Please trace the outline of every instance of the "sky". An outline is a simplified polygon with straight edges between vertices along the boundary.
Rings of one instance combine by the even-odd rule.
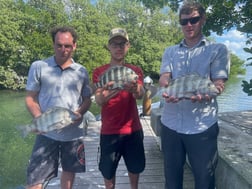
[[[216,35],[218,34],[212,33],[211,35],[216,41],[217,42],[223,43],[227,46],[230,51],[241,59],[245,61],[246,61],[247,58],[252,57],[252,54],[248,53],[247,53],[242,49],[245,47],[250,47],[252,46],[247,46],[245,42],[246,42],[246,35],[245,35],[238,31],[234,29],[227,32],[226,32],[221,36]]]

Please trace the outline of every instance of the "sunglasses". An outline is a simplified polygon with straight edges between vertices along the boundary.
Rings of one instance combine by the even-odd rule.
[[[195,17],[194,17],[186,19],[181,19],[179,20],[180,24],[180,25],[184,26],[188,24],[189,21],[191,25],[192,24],[196,24],[198,22],[200,22],[198,21],[202,18],[199,16]]]

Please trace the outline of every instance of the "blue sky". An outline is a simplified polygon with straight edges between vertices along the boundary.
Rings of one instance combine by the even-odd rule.
[[[218,42],[223,43],[227,46],[230,51],[241,59],[246,61],[246,59],[252,56],[252,54],[248,53],[247,53],[242,49],[245,47],[250,47],[252,46],[247,46],[245,42],[246,42],[246,35],[245,35],[238,31],[234,29],[227,32],[226,32],[221,36],[219,36],[214,33],[211,34],[211,38],[212,37]]]

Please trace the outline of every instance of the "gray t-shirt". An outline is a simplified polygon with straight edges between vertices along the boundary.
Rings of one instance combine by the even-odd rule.
[[[191,73],[197,73],[203,77],[211,78],[211,80],[218,79],[227,79],[229,72],[229,54],[227,49],[225,45],[217,43],[213,43],[209,41],[203,37],[198,44],[191,48],[188,48],[184,42],[184,41],[177,45],[166,48],[162,58],[162,64],[160,70],[160,74],[168,72],[172,74],[172,79],[175,79],[181,76]],[[190,134],[194,134],[199,133],[204,131],[213,125],[217,120],[218,107],[216,98],[214,98],[210,101],[196,102],[194,103],[187,99],[181,100],[177,103],[164,103],[164,109],[161,118],[161,122],[166,126],[173,130],[177,131],[179,133]]]
[[[72,60],[72,64],[67,69],[63,70],[57,65],[55,61],[53,56],[47,59],[43,60],[35,61],[31,66],[29,71],[27,83],[26,90],[31,91],[35,91],[39,92],[38,101],[42,112],[44,112],[49,108],[57,106],[67,108],[75,112],[82,103],[82,97],[87,97],[91,96],[91,90],[89,86],[89,78],[87,70],[81,65],[76,63]],[[60,131],[52,131],[45,134],[45,136],[49,137],[55,140],[64,141],[70,141],[79,138],[83,137],[83,130],[80,125],[72,125],[65,128]]]

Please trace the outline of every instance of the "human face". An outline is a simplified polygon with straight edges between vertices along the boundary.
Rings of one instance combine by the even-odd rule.
[[[203,16],[201,17],[198,12],[199,11],[193,11],[192,13],[188,15],[186,14],[182,14],[180,20],[180,22],[184,36],[186,41],[193,42],[197,43],[200,39],[202,36],[202,26],[204,25],[205,21],[205,16]]]
[[[76,43],[73,42],[73,38],[70,32],[58,32],[55,37],[55,41],[53,45],[55,54],[56,63],[60,65],[67,64],[71,63],[72,54],[76,48]]]
[[[123,60],[125,56],[126,55],[129,48],[129,42],[123,38],[121,37],[116,37],[114,38],[109,41],[108,48],[110,51],[112,58],[113,59],[119,61]]]

